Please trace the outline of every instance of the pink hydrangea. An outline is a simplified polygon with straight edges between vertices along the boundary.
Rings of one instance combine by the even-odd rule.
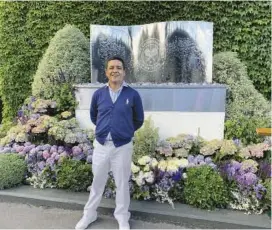
[[[43,157],[45,160],[49,158],[50,156],[50,154],[48,150],[44,150],[43,153]]]

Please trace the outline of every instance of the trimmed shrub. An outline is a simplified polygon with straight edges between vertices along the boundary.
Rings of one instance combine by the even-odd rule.
[[[197,167],[188,168],[187,173],[187,179],[185,180],[184,193],[184,198],[187,203],[194,206],[205,209],[212,209],[217,208],[226,207],[228,200],[228,194],[227,189],[225,183],[219,173],[213,169],[209,166],[201,166]]]
[[[261,140],[256,136],[256,127],[268,127],[270,122],[270,104],[255,88],[252,82],[248,79],[247,74],[246,67],[238,58],[237,54],[233,52],[223,52],[215,55],[214,57],[213,74],[214,72],[213,80],[218,83],[227,85],[226,121],[225,126],[225,138],[228,139],[235,138],[242,139],[244,144],[256,143]]]
[[[63,189],[67,189],[73,191],[86,191],[87,187],[91,184],[92,180],[92,176],[91,165],[84,162],[71,159],[64,158],[62,162],[57,167],[57,171],[56,169],[57,174],[56,179],[57,183],[57,187]]]
[[[35,96],[46,99],[53,99],[56,93],[55,88],[59,83],[85,83],[90,81],[90,66],[89,43],[88,39],[84,35],[80,30],[70,25],[66,25],[63,29],[59,30],[52,39],[43,57],[38,66],[37,72],[36,72],[32,86],[32,92],[33,96]]]
[[[0,189],[7,189],[15,186],[23,182],[24,179],[27,172],[27,167],[25,161],[19,155],[10,153],[11,154],[1,154],[0,157]]]
[[[255,88],[251,80],[248,79],[247,74],[246,67],[238,58],[237,54],[233,52],[223,52],[215,55],[213,65],[213,80],[218,83],[227,85],[227,96],[226,119],[232,119],[240,117],[240,115],[247,116],[268,116],[270,111],[270,107],[269,102],[265,99],[263,95],[258,92]]]

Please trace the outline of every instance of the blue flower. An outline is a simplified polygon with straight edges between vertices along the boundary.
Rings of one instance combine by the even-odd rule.
[[[174,175],[173,173],[172,179],[176,182],[180,181],[181,179],[182,173],[180,171],[176,172]]]

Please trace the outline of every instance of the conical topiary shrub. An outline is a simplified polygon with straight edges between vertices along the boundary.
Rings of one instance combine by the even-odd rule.
[[[240,139],[245,144],[258,143],[264,139],[264,138],[257,135],[256,128],[270,126],[270,104],[261,93],[256,90],[252,82],[248,77],[246,67],[239,59],[237,53],[231,52],[222,52],[214,55],[213,68],[213,80],[218,83],[227,85],[226,117],[225,126],[225,139]]]
[[[59,30],[52,39],[43,57],[38,66],[38,68],[33,80],[32,89],[32,95],[38,97],[46,99],[53,99],[57,91],[53,89],[58,86],[58,82],[65,83],[63,82],[76,83],[85,83],[90,81],[90,58],[89,41],[80,30],[75,27],[71,25],[66,25],[63,29]]]

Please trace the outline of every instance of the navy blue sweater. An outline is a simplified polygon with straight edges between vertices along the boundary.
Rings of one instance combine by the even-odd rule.
[[[144,114],[143,110],[142,101],[138,92],[132,88],[128,86],[123,88],[115,103],[113,103],[111,98],[109,92],[108,86],[105,86],[94,92],[92,99],[90,110],[90,116],[92,121],[96,127],[95,133],[95,137],[98,142],[103,145],[109,132],[111,133],[111,136],[115,146],[118,147],[129,143],[134,135],[134,132],[141,127],[144,121]]]

